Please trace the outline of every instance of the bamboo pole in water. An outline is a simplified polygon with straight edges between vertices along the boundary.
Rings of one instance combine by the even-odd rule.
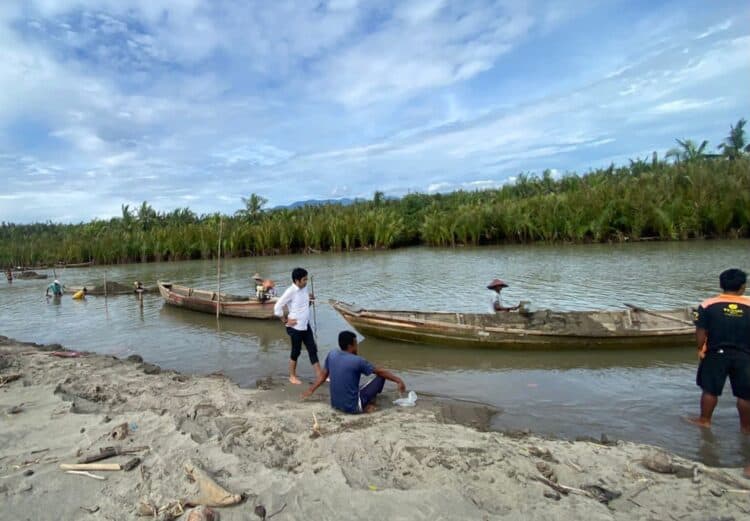
[[[220,228],[218,246],[217,269],[217,299],[216,316],[217,320],[219,319],[221,303],[221,245],[223,226],[223,216],[220,221]]]
[[[316,312],[316,305],[315,305],[317,297],[315,295],[314,284],[314,280],[312,275],[310,275],[310,281],[311,291],[315,300],[312,301],[313,313],[314,325],[313,332],[315,337],[317,336],[317,332],[318,326]]]
[[[104,295],[106,301],[107,295],[107,281],[106,270],[104,270]]]

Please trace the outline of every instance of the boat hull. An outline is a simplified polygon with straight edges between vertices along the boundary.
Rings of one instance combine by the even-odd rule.
[[[332,305],[348,323],[363,335],[404,342],[478,348],[531,350],[529,349],[604,349],[682,347],[690,346],[694,335],[694,328],[690,323],[688,309],[658,312],[670,318],[656,317],[647,312],[623,311],[552,313],[547,311],[522,315],[515,313],[492,315],[452,313],[432,313],[401,311],[363,310],[342,302],[333,301]]]
[[[269,320],[275,318],[273,311],[274,305],[277,299],[272,299],[262,302],[250,297],[243,297],[221,293],[220,302],[215,292],[190,288],[169,283],[157,282],[157,286],[161,295],[167,304],[195,311],[215,314],[219,306],[219,315],[248,319]]]
[[[137,295],[137,293],[133,287],[129,287],[118,285],[119,286],[114,288],[108,287],[106,293],[107,296],[123,295]],[[87,290],[87,295],[98,296],[104,296],[105,294],[104,286],[86,286]],[[66,293],[75,293],[83,288],[83,286],[66,286],[64,288]],[[143,287],[143,293],[153,293],[157,292],[157,288],[153,286],[149,286],[147,287]]]

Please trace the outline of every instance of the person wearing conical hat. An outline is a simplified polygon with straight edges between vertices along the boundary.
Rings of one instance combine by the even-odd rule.
[[[501,292],[504,287],[509,287],[503,280],[495,278],[486,287],[493,292],[491,300],[491,310],[493,313],[498,312],[504,312],[515,311],[520,308],[520,302],[517,306],[507,307],[502,304]]]

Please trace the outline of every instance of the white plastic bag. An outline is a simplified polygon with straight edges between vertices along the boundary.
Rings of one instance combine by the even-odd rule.
[[[418,397],[415,391],[409,391],[407,398],[401,398],[394,400],[393,404],[404,407],[415,407],[416,403]]]

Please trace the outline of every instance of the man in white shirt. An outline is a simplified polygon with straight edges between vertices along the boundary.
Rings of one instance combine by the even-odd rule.
[[[317,348],[312,330],[309,323],[310,315],[310,302],[314,300],[314,295],[310,295],[307,288],[308,273],[305,269],[297,267],[293,270],[292,275],[293,284],[285,290],[274,306],[274,314],[279,317],[285,325],[287,333],[291,340],[291,352],[289,366],[289,382],[297,385],[302,383],[296,375],[297,360],[301,353],[301,347],[304,342],[312,365],[318,378],[323,374],[318,359]]]

